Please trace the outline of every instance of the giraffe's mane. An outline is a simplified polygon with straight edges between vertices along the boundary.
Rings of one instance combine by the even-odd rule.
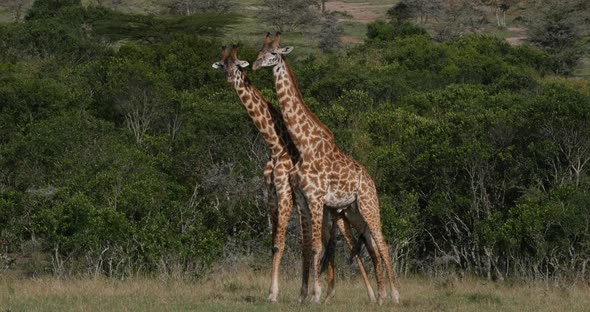
[[[260,90],[253,85],[248,77],[244,74],[243,76],[244,86],[249,89],[257,96],[268,111],[271,116],[271,119],[276,133],[289,155],[293,163],[296,163],[299,159],[299,152],[296,147],[293,140],[290,136],[288,132],[287,127],[281,114],[279,110],[272,105],[262,94]]]
[[[244,69],[240,68],[239,70],[240,70],[242,76],[243,82],[245,87],[249,87],[253,86],[251,81],[247,75]],[[255,87],[254,90],[255,88],[257,92],[258,91]],[[258,93],[260,93],[259,91]]]
[[[306,115],[310,117],[315,124],[319,125],[320,129],[325,132],[330,140],[334,141],[334,136],[330,129],[322,123],[319,119],[309,108],[306,104],[300,91],[298,84],[288,63],[285,57],[281,55],[283,61],[285,65],[286,72],[293,84],[292,88],[294,88],[296,98],[300,101],[301,106],[306,113]]]

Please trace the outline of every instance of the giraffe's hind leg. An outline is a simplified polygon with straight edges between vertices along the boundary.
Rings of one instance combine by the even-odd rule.
[[[378,295],[377,302],[381,305],[383,301],[387,296],[385,286],[385,282],[383,276],[382,263],[383,263],[381,254],[367,226],[363,235],[365,238],[367,250],[370,256],[374,266],[378,287]]]
[[[340,215],[335,221],[341,233],[342,233],[349,248],[352,250],[357,243],[355,239],[352,234],[351,223],[345,216]],[[363,263],[359,255],[357,254],[353,256],[357,263],[367,290],[367,294],[369,298],[370,302],[376,302],[376,298]]]
[[[383,260],[389,280],[392,294],[392,298],[394,302],[399,303],[399,292],[395,285],[395,278],[387,244],[384,239],[381,228],[379,205],[378,199],[373,185],[372,183],[362,191],[358,193],[357,201],[358,207],[360,212],[367,223],[368,228],[377,248],[377,249]],[[386,297],[385,289],[380,286],[379,289],[380,297],[379,302],[381,303],[381,299]],[[378,276],[378,282],[383,278],[382,276]]]
[[[329,213],[326,208],[324,212],[323,223],[323,233],[322,238],[324,245],[325,249],[324,256],[328,258],[327,260],[327,264],[328,286],[327,295],[324,301],[325,304],[329,304],[335,294],[335,251],[336,231],[337,227],[336,220],[339,217],[335,214]],[[333,221],[331,225],[329,223],[329,216],[331,216]]]
[[[311,259],[311,218],[309,209],[305,197],[300,190],[294,192],[298,209],[300,221],[302,256],[302,282],[298,302],[303,304],[308,294],[309,285],[308,287]]]

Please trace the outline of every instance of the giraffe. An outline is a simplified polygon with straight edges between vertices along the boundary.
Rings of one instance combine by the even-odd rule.
[[[320,277],[320,257],[322,249],[322,222],[324,205],[335,209],[337,213],[343,212],[345,217],[358,211],[363,218],[357,226],[364,226],[363,235],[366,239],[368,249],[373,259],[378,287],[378,301],[380,305],[387,296],[381,265],[383,260],[389,280],[393,300],[399,304],[399,293],[395,285],[395,277],[387,246],[381,230],[379,204],[375,186],[366,169],[337,147],[332,133],[313,113],[306,105],[285,56],[292,51],[293,47],[279,47],[280,31],[273,40],[268,32],[264,43],[253,66],[254,71],[262,67],[272,67],[277,95],[280,103],[282,115],[289,133],[300,155],[291,176],[291,181],[298,205],[304,206],[311,214],[311,246],[303,246],[311,250],[313,257],[313,275],[314,281],[312,303],[319,303],[321,294]],[[307,276],[309,268],[304,272],[300,301],[304,301],[308,293]]]
[[[224,70],[228,82],[232,83],[243,105],[271,151],[271,158],[267,163],[264,170],[265,182],[269,190],[271,211],[273,250],[271,276],[271,283],[268,300],[273,303],[277,302],[279,289],[278,277],[281,260],[285,245],[287,227],[293,204],[293,195],[289,175],[299,158],[299,154],[289,135],[280,113],[268,102],[246,76],[244,69],[249,65],[247,61],[239,60],[237,56],[237,49],[235,45],[229,52],[226,48],[222,48],[222,60],[213,64],[214,68]],[[356,245],[356,241],[352,236],[348,220],[334,215],[334,221],[330,235],[334,235],[335,225],[342,232],[350,248]],[[369,298],[375,302],[375,297],[362,261],[356,255],[356,260],[364,280]],[[309,235],[309,225],[308,215],[299,210],[302,239],[304,243]],[[334,266],[332,260],[328,268],[329,280],[332,290],[334,285]]]

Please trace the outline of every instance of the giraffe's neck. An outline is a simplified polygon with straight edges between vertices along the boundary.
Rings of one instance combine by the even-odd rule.
[[[248,79],[241,72],[234,75],[234,87],[243,105],[260,133],[271,150],[273,157],[277,156],[284,152],[290,152],[288,146],[291,140],[288,135],[287,131],[281,119],[280,114],[271,104],[267,102],[258,89],[253,86]]]
[[[282,59],[273,69],[277,93],[280,104],[283,117],[290,135],[300,153],[314,153],[318,147],[318,143],[321,142],[332,144],[334,143],[334,138],[332,133],[311,111],[304,102],[291,70],[286,60]]]

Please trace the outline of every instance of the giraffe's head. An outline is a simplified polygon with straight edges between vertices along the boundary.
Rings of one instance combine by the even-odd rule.
[[[233,83],[236,79],[242,77],[242,69],[248,66],[250,64],[246,61],[240,60],[237,57],[237,48],[235,45],[231,50],[229,50],[222,46],[222,60],[214,63],[212,67],[218,69],[223,69],[226,76],[227,82]]]
[[[289,53],[293,50],[292,46],[285,47],[283,48],[279,47],[280,37],[281,36],[280,32],[277,32],[273,40],[271,37],[271,33],[267,33],[263,46],[259,53],[257,58],[253,65],[253,70],[256,70],[261,67],[273,67],[282,62],[282,55],[285,55]]]

